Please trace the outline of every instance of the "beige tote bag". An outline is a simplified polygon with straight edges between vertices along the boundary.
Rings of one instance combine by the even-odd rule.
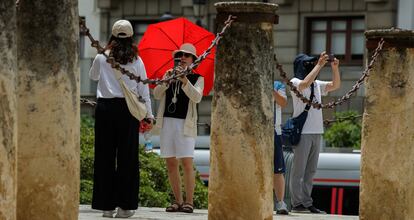
[[[122,78],[122,74],[119,70],[115,69],[114,70],[115,74],[116,72],[116,77],[122,89],[128,108],[130,112],[134,117],[140,121],[144,119],[145,118],[147,114],[147,110],[145,104],[138,99],[137,94],[130,90],[127,86]]]

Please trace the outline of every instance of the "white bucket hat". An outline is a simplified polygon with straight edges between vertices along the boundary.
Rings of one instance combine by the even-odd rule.
[[[131,23],[127,20],[119,20],[115,22],[112,28],[112,34],[114,37],[121,38],[125,38],[132,37],[133,35],[133,29]]]
[[[174,52],[172,53],[173,57],[174,57],[176,53],[180,52],[192,54],[197,60],[198,56],[196,54],[196,49],[193,44],[189,43],[185,43],[181,45],[179,50],[172,51]]]

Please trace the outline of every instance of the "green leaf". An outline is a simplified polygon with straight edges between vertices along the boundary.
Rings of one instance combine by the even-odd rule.
[[[345,112],[339,112],[335,113],[335,117],[337,121],[332,124],[325,132],[323,136],[329,146],[334,147],[350,147],[358,149],[360,148],[361,136],[361,120],[358,116],[358,112],[354,111],[349,111]],[[338,120],[342,118],[352,118],[349,120]]]

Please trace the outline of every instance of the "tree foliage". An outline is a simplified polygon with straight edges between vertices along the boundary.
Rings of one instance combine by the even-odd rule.
[[[354,111],[349,111],[345,112],[339,112],[335,113],[335,117],[337,121],[332,124],[324,133],[324,138],[329,146],[334,147],[350,147],[358,149],[360,148],[361,140],[361,119],[362,118],[358,117],[358,112]],[[340,120],[345,119],[347,120]]]

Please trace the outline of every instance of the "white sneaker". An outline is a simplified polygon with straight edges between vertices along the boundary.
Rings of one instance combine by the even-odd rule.
[[[288,215],[289,213],[287,207],[287,206],[283,200],[276,203],[276,214],[284,215]]]
[[[115,216],[115,218],[128,218],[134,215],[135,213],[135,211],[133,210],[123,210],[122,208],[118,208],[117,213]]]
[[[103,211],[103,215],[101,216],[109,218],[113,218],[113,214],[115,213],[115,210],[106,210],[108,211]]]

